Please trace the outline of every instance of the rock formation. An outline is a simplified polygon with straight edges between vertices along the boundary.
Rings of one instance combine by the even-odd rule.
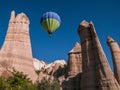
[[[68,67],[67,65],[68,69],[68,76],[73,76],[77,75],[77,74],[82,72],[82,60],[81,47],[79,43],[77,42],[74,47],[68,54]]]
[[[35,59],[35,57],[33,61],[34,63],[35,70],[39,70],[40,72],[39,77],[39,81],[40,81],[45,78],[45,79],[49,79],[53,80],[54,78],[59,80],[60,83],[62,83],[62,81],[66,78],[64,76],[66,71],[66,67],[67,63],[66,64],[65,60],[57,60],[51,63],[47,64],[43,61],[41,60]]]
[[[97,35],[95,31],[94,26],[91,21],[90,23],[89,23],[85,21],[83,21],[80,25],[78,29],[78,33],[80,37],[81,41],[82,55],[82,68],[81,85],[81,90],[120,90],[120,87],[113,74],[111,70],[106,57],[104,53],[100,43]]]
[[[47,69],[45,70],[50,69],[54,70],[52,69],[57,70],[58,68],[59,67],[63,67],[68,64],[66,62],[65,60],[55,60],[55,61],[48,64],[41,60],[39,60],[35,58],[33,59],[35,70],[44,70]]]
[[[68,58],[67,71],[67,75],[65,80],[64,80],[62,85],[63,89],[64,90],[80,90],[80,82],[81,78],[80,80],[82,69],[82,60],[81,45],[78,43],[76,43],[72,50],[68,53]]]
[[[8,29],[5,39],[4,43],[0,51],[0,75],[6,75],[5,77],[13,75],[10,73],[14,70],[22,72],[25,74],[27,74],[29,78],[33,81],[39,80],[38,81],[44,79],[42,78],[54,80],[54,77],[58,79],[62,88],[62,90],[120,90],[120,67],[119,69],[120,61],[120,49],[117,43],[110,37],[108,37],[107,42],[110,48],[112,55],[114,67],[114,75],[112,72],[109,65],[106,57],[100,43],[92,22],[89,23],[85,21],[83,21],[80,25],[78,29],[78,33],[80,37],[81,41],[81,44],[77,43],[76,43],[74,47],[68,54],[68,63],[67,63],[63,60],[58,60],[52,63],[48,64],[47,65],[44,61],[40,61],[32,57],[32,53],[29,32],[29,24],[30,24],[29,20],[25,14],[21,13],[16,16],[14,10],[13,12],[12,10],[11,15],[9,22]],[[38,76],[36,75],[35,70],[39,70],[40,72]]]
[[[33,58],[33,61],[35,70],[41,70],[45,68],[46,66],[47,68],[47,65],[44,61],[36,59],[37,58]]]
[[[114,72],[114,74],[119,84],[120,84],[120,50],[119,46],[116,41],[113,40],[112,37],[108,37],[107,40],[107,44],[109,45],[111,52],[113,60]]]
[[[33,61],[31,46],[29,32],[29,25],[30,23],[28,17],[23,13],[21,13],[16,16],[15,17],[15,13],[13,10],[11,13],[11,18],[10,18],[7,32],[4,43],[1,49],[0,54],[0,64],[2,68],[7,68],[7,70],[11,69],[15,69],[17,71],[23,72],[23,73],[28,75],[28,77],[32,79],[34,81],[36,81],[36,78],[37,76],[34,70]]]

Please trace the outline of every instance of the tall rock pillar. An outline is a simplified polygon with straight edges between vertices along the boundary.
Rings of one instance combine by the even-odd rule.
[[[68,56],[67,72],[67,76],[65,81],[64,81],[62,85],[63,89],[61,90],[80,90],[80,83],[81,79],[82,67],[82,56],[81,47],[80,43],[77,42],[74,47],[73,47],[71,51],[69,51]]]
[[[113,40],[112,37],[108,37],[107,39],[107,43],[110,48],[112,56],[114,69],[114,74],[119,84],[120,84],[120,49],[116,41]]]
[[[5,39],[5,40],[0,52],[0,63],[2,67],[10,69],[13,68],[17,71],[20,71],[26,74],[28,74],[29,79],[30,77],[34,82],[36,78],[37,77],[34,70],[33,61],[31,46],[29,32],[29,25],[30,23],[28,17],[23,13],[21,13],[16,16],[15,17],[15,12],[13,11],[12,10],[11,15],[9,22],[8,29]]]
[[[81,90],[120,90],[120,87],[115,78],[111,70],[106,57],[104,53],[100,43],[97,35],[95,31],[94,27],[92,23],[89,23],[85,21],[83,21],[80,25],[78,29],[78,33],[81,39],[82,56],[82,68],[81,85]]]
[[[68,76],[74,76],[82,72],[82,58],[81,45],[77,42],[74,47],[68,54]]]

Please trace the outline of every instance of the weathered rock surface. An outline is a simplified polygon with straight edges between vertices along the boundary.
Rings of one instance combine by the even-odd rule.
[[[80,37],[81,41],[81,45],[80,43],[76,43],[72,50],[68,53],[68,63],[67,63],[63,60],[58,60],[52,63],[48,64],[47,64],[43,61],[36,59],[32,57],[32,53],[29,32],[29,26],[30,22],[27,16],[23,13],[21,13],[16,16],[14,10],[13,12],[12,10],[11,15],[9,22],[8,29],[5,39],[4,43],[0,51],[0,76],[4,75],[6,77],[10,76],[13,74],[11,73],[14,69],[17,71],[23,72],[23,73],[28,75],[29,78],[33,81],[39,80],[40,81],[45,78],[46,79],[54,80],[56,78],[58,79],[62,90],[120,90],[120,66],[119,68],[120,62],[120,49],[117,43],[110,37],[108,37],[107,42],[110,48],[113,60],[114,70],[114,75],[112,72],[109,65],[106,57],[100,43],[92,22],[89,23],[85,21],[83,21],[80,25],[78,29],[78,33]],[[38,76],[35,72],[35,71],[39,70],[40,72]]]
[[[35,70],[41,70],[45,68],[46,66],[47,68],[47,64],[42,60],[39,60],[35,58],[33,58],[33,61]]]
[[[66,64],[67,66],[67,64],[65,60],[55,60],[54,62],[48,63],[48,64],[43,61],[44,60],[39,60],[35,58],[33,59],[35,70],[51,69],[57,70],[59,66],[62,67],[64,67]]]
[[[11,13],[11,17],[9,23],[7,32],[4,43],[0,51],[0,64],[2,68],[7,68],[7,70],[10,69],[14,68],[17,71],[23,72],[23,73],[27,74],[29,78],[30,78],[34,81],[36,81],[36,78],[37,76],[34,70],[33,61],[31,46],[29,32],[29,22],[30,24],[28,17],[23,13],[21,13],[16,16],[15,17],[15,13],[13,10]]]
[[[82,72],[82,58],[81,45],[77,42],[74,47],[68,54],[68,67],[67,65],[68,69],[68,76],[74,76]]]
[[[82,66],[82,58],[81,45],[77,42],[73,48],[68,54],[68,59],[67,70],[67,74],[65,79],[62,84],[62,86],[63,90],[80,90],[80,82],[81,78]]]
[[[39,81],[40,81],[44,78],[46,77],[46,79],[50,79],[53,80],[54,78],[58,78],[58,81],[59,79],[61,83],[63,82],[60,80],[64,79],[62,78],[65,74],[66,73],[66,69],[67,63],[66,64],[65,60],[57,60],[51,63],[47,64],[43,61],[36,59],[34,59],[34,64],[35,70],[39,70],[40,72],[39,77]]]
[[[81,41],[82,55],[82,68],[81,85],[81,90],[120,90],[120,87],[113,74],[111,70],[106,57],[104,53],[100,43],[93,25],[92,22],[89,23],[85,21],[83,21],[80,25],[78,29],[78,33],[80,37]]]
[[[111,38],[113,37],[108,37],[107,40],[107,44],[109,45],[111,52],[113,61],[114,73],[115,76],[119,84],[120,84],[120,49],[118,43]]]

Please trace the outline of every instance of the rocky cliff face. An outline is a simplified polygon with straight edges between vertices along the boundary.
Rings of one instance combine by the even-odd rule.
[[[28,74],[28,77],[32,79],[34,81],[36,81],[36,78],[37,76],[34,70],[33,61],[31,46],[29,32],[29,22],[30,24],[28,17],[23,13],[21,13],[16,16],[15,17],[15,12],[13,11],[11,12],[11,16],[10,18],[7,32],[4,43],[0,51],[0,64],[2,68],[6,68],[6,70],[15,69],[17,71],[24,72],[22,73]]]

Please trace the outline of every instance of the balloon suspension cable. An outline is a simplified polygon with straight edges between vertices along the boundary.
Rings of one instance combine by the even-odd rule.
[[[49,37],[52,38],[52,34],[49,34]]]
[[[51,39],[52,35],[52,32],[48,31],[49,36]]]
[[[52,37],[52,33],[50,32],[48,32],[50,39]]]

